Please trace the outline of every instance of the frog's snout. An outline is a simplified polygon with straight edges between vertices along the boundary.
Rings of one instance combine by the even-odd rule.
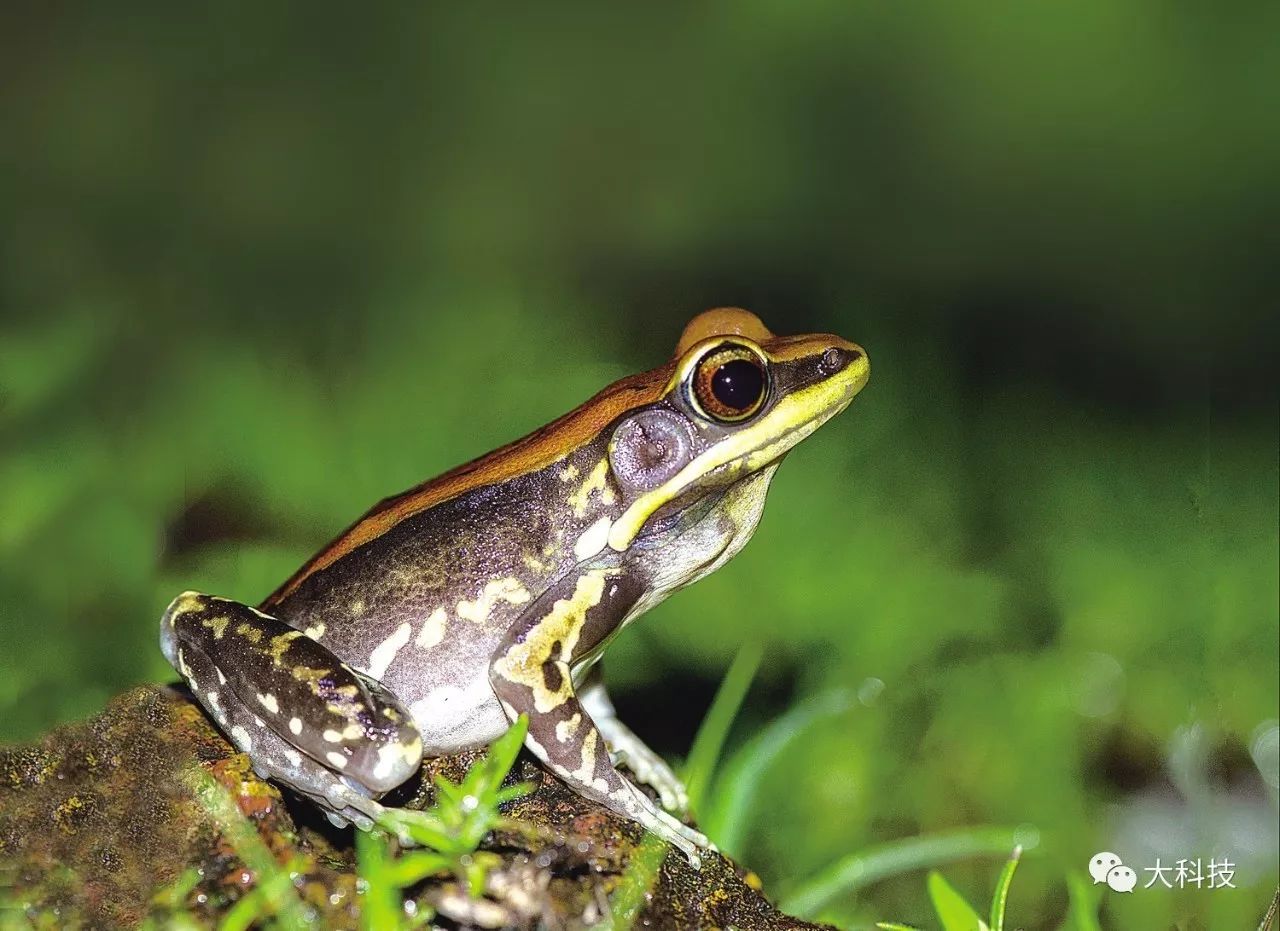
[[[862,389],[869,379],[870,367],[869,359],[864,349],[854,343],[834,337],[831,345],[823,351],[819,361],[819,369],[823,378],[836,380],[843,383],[846,398],[850,399]]]
[[[819,362],[825,375],[834,375],[865,359],[865,353],[862,348],[852,343],[843,342],[838,345],[834,345],[825,350]]]

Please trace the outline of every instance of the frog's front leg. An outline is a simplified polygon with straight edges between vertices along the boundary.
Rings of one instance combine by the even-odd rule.
[[[688,795],[683,783],[661,756],[651,749],[620,719],[606,690],[601,671],[601,663],[596,663],[577,690],[580,702],[601,733],[614,763],[625,763],[638,780],[657,791],[665,809],[682,813],[688,811]]]
[[[181,673],[195,696],[240,750],[248,754],[259,776],[274,779],[312,798],[340,825],[349,820],[366,829],[382,810],[374,799],[411,776],[421,763],[422,743],[408,711],[383,686],[341,662],[330,650],[281,620],[234,601],[188,592],[173,600],[161,620],[161,648],[169,662]]]
[[[699,848],[712,848],[706,837],[665,812],[618,771],[610,758],[603,736],[576,694],[571,677],[572,663],[592,650],[620,623],[639,596],[641,586],[608,568],[586,568],[565,578],[528,607],[494,654],[490,669],[490,682],[508,717],[513,720],[524,712],[530,720],[525,745],[575,791],[636,822],[678,848],[697,866]]]

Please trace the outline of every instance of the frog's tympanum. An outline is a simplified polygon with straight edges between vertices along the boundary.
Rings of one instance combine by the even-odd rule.
[[[870,363],[860,347],[832,335],[776,337],[754,315],[736,308],[705,311],[687,325],[670,363],[620,380],[575,410],[528,436],[378,505],[305,564],[258,607],[191,592],[174,599],[161,620],[161,647],[200,702],[260,773],[314,800],[336,823],[368,827],[381,810],[377,799],[413,775],[423,759],[490,743],[521,714],[528,715],[527,749],[577,792],[636,822],[683,850],[694,862],[708,839],[669,813],[686,808],[685,790],[668,765],[618,719],[600,678],[598,660],[614,634],[668,596],[722,566],[745,545],[757,526],[770,482],[785,453],[846,406],[867,381]],[[661,808],[615,767],[622,762],[661,798]]]

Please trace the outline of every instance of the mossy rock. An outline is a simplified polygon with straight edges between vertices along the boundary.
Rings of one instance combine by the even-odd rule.
[[[278,787],[255,776],[247,758],[228,744],[183,689],[142,685],[117,697],[93,720],[56,729],[37,744],[0,750],[0,868],[7,915],[26,913],[35,926],[112,928],[132,927],[150,917],[165,927],[175,907],[198,926],[211,926],[254,886],[255,875],[237,853],[233,829],[197,798],[192,779],[203,771],[225,789],[279,864],[292,864],[295,889],[316,926],[358,928],[361,914],[351,831],[332,828],[309,803],[283,795]],[[490,872],[484,897],[472,900],[452,880],[428,880],[408,890],[412,901],[435,909],[437,927],[587,927],[608,921],[610,905],[644,837],[643,830],[578,796],[523,755],[509,778],[533,781],[535,792],[508,805],[508,815],[537,829],[494,832],[484,846],[501,857],[501,866]],[[760,894],[758,881],[718,854],[707,855],[697,871],[677,852],[668,850],[636,920],[636,927],[774,929],[818,928],[782,915]],[[387,801],[415,808],[429,803],[433,774],[459,780],[479,753],[471,752],[428,761],[421,774]]]

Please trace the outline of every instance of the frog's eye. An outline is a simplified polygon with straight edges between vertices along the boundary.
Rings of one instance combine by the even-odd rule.
[[[749,418],[761,408],[768,393],[769,379],[766,364],[759,354],[742,345],[726,345],[709,350],[696,365],[692,379],[692,397],[700,412],[713,419],[723,422],[736,422]]]

